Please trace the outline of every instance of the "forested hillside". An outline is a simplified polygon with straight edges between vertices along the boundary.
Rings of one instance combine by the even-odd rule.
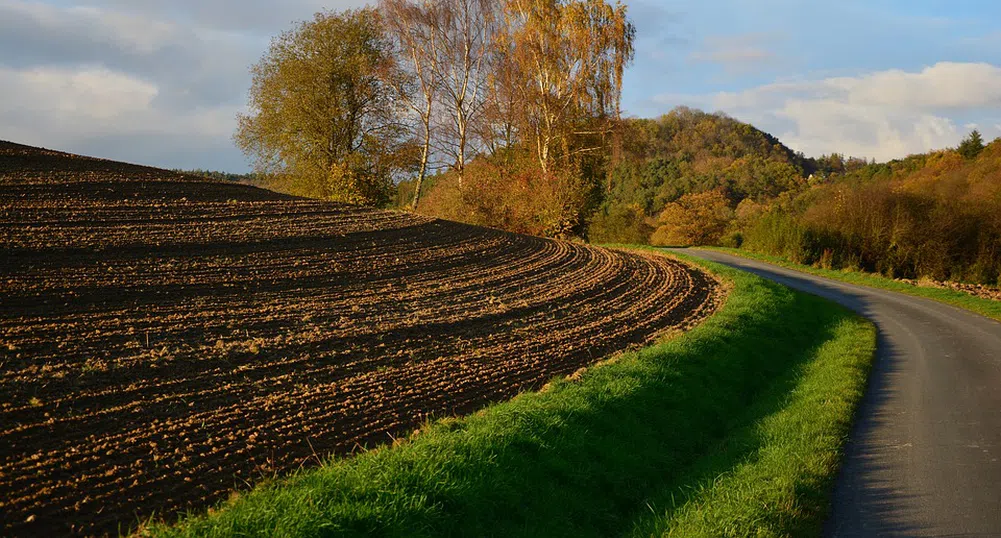
[[[720,113],[713,114],[682,107],[656,119],[625,119],[620,123],[615,142],[609,143],[602,158],[588,160],[586,170],[554,170],[549,173],[563,176],[563,181],[548,181],[533,170],[530,153],[516,146],[494,155],[478,157],[468,164],[461,186],[456,173],[448,173],[429,178],[419,212],[431,215],[525,233],[546,234],[562,228],[557,218],[567,212],[558,209],[564,206],[582,207],[587,226],[574,225],[570,228],[594,242],[649,244],[664,210],[687,195],[715,192],[704,197],[723,201],[725,228],[732,219],[732,209],[746,199],[763,202],[789,191],[801,189],[817,163],[798,155],[767,133]],[[406,207],[412,198],[414,181],[400,183],[397,198],[399,207]],[[710,234],[709,240],[716,241],[719,234]]]
[[[795,196],[781,197],[759,210],[759,216],[734,226],[741,228],[735,238],[745,248],[763,253],[781,255],[798,262],[833,268],[854,268],[898,277],[964,281],[996,285],[1001,271],[1001,139],[983,147],[976,132],[958,148],[917,155],[883,164],[872,164],[829,175],[824,182]]]
[[[716,190],[725,197],[727,207],[735,207],[745,199],[763,201],[804,186],[811,164],[768,134],[720,113],[711,114],[683,107],[657,119],[631,119],[624,122],[620,154],[612,159],[601,208],[595,215],[589,231],[592,241],[611,242],[647,243],[658,224],[658,218],[668,205],[687,195]]]
[[[976,130],[957,148],[940,150],[882,164],[836,154],[808,159],[781,144],[775,137],[721,114],[708,114],[682,107],[657,120],[626,120],[619,155],[610,161],[602,204],[590,223],[589,238],[596,242],[647,243],[658,245],[712,245],[735,246],[827,268],[847,268],[875,272],[898,278],[925,278],[997,285],[1001,271],[1001,139],[985,146]]]

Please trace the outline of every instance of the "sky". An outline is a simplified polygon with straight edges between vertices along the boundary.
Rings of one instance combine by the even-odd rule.
[[[681,105],[726,113],[779,137],[787,145],[812,157],[835,152],[882,161],[955,145],[975,127],[990,141],[1001,134],[1001,1],[981,0],[628,0],[629,12],[637,28],[636,58],[624,81],[623,108],[630,117],[655,117]],[[245,111],[250,67],[265,53],[271,37],[322,9],[337,10],[365,5],[363,0],[0,0],[0,139],[107,158],[170,168],[246,171],[250,164],[231,141],[238,113]]]

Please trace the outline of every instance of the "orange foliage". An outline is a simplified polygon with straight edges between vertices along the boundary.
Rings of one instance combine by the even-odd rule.
[[[928,277],[938,280],[953,280],[992,284],[998,282],[1001,271],[1001,141],[996,141],[983,149],[975,159],[964,158],[952,150],[941,151],[863,169],[827,186],[817,189],[797,202],[803,208],[793,224],[782,224],[780,217],[766,218],[761,226],[750,226],[747,233],[754,248],[781,249],[786,256],[795,253],[811,263],[826,263],[836,267],[856,267],[897,277]]]
[[[582,235],[593,187],[577,167],[569,166],[557,171],[543,172],[530,154],[511,150],[502,156],[476,159],[467,166],[461,187],[455,174],[448,174],[437,182],[420,205],[418,212],[442,218],[532,235],[563,238],[578,237]]]
[[[697,245],[708,245],[718,243],[734,218],[734,212],[729,206],[729,201],[721,189],[698,193],[686,194],[676,202],[668,204],[658,218],[658,226],[651,238],[651,244],[660,246]]]

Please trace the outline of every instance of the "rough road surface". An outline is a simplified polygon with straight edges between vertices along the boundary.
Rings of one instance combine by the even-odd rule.
[[[838,302],[873,320],[879,328],[878,354],[868,390],[847,448],[846,459],[834,493],[833,510],[824,533],[830,537],[1001,537],[1001,323],[934,301],[830,280],[713,251],[684,250],[688,254],[743,269],[797,289]]]
[[[411,432],[429,418],[467,413],[528,390],[667,331],[686,328],[715,310],[720,289],[708,275],[675,261],[517,235],[416,216],[292,198],[259,189],[0,142],[0,535],[51,536],[118,533],[153,515],[168,517],[182,509],[199,509],[255,482]]]

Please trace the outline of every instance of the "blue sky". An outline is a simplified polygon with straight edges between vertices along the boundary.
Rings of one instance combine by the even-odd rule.
[[[728,113],[780,137],[787,144],[810,155],[839,152],[883,160],[954,145],[975,126],[991,140],[1001,133],[1001,1],[769,0],[634,0],[627,2],[638,31],[636,61],[626,75],[623,107],[630,116],[656,116],[681,105]],[[246,161],[230,141],[237,113],[243,110],[249,79],[247,68],[262,55],[271,36],[323,8],[338,9],[362,5],[364,0],[81,0],[0,0],[0,138],[104,157],[169,167],[247,170]]]
[[[641,102],[652,85],[670,88],[670,93],[695,94],[738,90],[780,79],[815,78],[840,75],[845,76],[891,69],[915,71],[942,61],[999,63],[1001,53],[1001,3],[989,1],[969,2],[912,1],[716,0],[701,2],[669,0],[633,3],[634,18],[640,29],[640,53],[629,81],[631,101]]]

